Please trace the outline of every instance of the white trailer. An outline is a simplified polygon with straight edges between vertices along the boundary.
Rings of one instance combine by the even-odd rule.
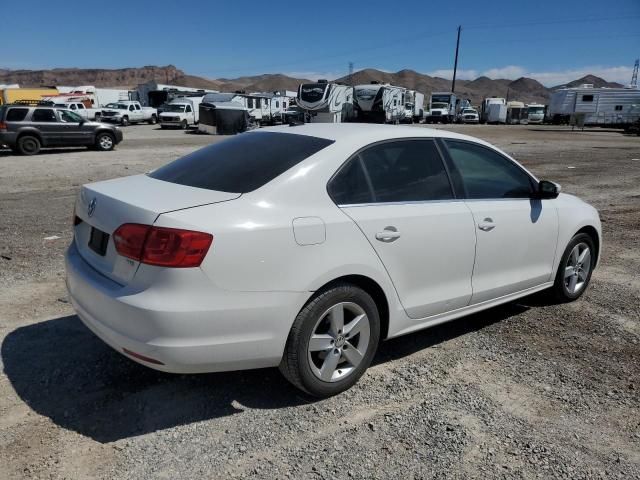
[[[354,107],[356,114],[355,116],[358,122],[382,123],[399,123],[404,117],[404,105],[403,100],[406,89],[402,87],[392,86],[394,85],[371,83],[373,84],[358,85],[354,87]]]
[[[205,96],[198,96],[196,97],[181,97],[173,100],[164,106],[163,110],[159,115],[159,119],[161,128],[179,128],[186,129],[192,125],[197,125],[199,122],[199,106]]]
[[[130,93],[128,89],[106,88],[97,88],[91,85],[69,87],[61,86],[56,87],[59,92],[57,100],[61,101],[75,101],[79,96],[89,100],[92,108],[101,108],[110,103],[115,103],[130,100]]]
[[[414,90],[405,90],[404,107],[404,122],[411,123],[417,122],[418,123],[424,119],[424,94],[421,93]]]
[[[603,125],[624,127],[640,120],[640,90],[636,88],[595,88],[590,84],[586,84],[579,87],[560,89],[552,93],[549,104],[548,115],[551,121],[556,124],[567,123],[573,118],[581,117],[580,123],[584,122],[584,125]]]
[[[480,123],[485,123],[489,122],[489,118],[490,108],[491,105],[501,105],[505,106],[505,121],[506,119],[506,101],[504,98],[496,97],[484,98],[481,106],[480,119]],[[494,107],[494,112],[502,110],[498,107]],[[495,117],[495,112],[493,116]]]
[[[296,100],[297,105],[307,114],[306,116],[311,123],[341,123],[352,119],[354,114],[354,88],[355,87],[322,81],[316,83],[300,84],[297,95]]]

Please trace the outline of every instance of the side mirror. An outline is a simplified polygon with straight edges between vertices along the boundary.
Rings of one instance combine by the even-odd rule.
[[[545,180],[541,180],[538,184],[538,188],[535,197],[541,199],[552,199],[557,198],[561,190],[561,186],[551,181]]]

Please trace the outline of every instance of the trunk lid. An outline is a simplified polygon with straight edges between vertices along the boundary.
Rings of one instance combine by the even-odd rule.
[[[173,211],[237,199],[242,194],[216,191],[185,186],[151,178],[146,175],[136,175],[90,184],[84,185],[75,202],[75,214],[82,221],[74,227],[74,239],[80,255],[96,270],[121,285],[126,285],[131,281],[140,263],[117,254],[113,240],[113,233],[123,223],[135,223],[152,225],[161,214]]]

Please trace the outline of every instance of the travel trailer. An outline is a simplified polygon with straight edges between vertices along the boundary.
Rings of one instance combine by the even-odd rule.
[[[352,119],[354,115],[354,87],[320,80],[316,83],[300,84],[298,90],[296,101],[297,104],[306,114],[307,119],[312,123],[340,123],[348,121]]]
[[[132,99],[139,101],[142,105],[149,106],[156,108],[171,101],[175,98],[189,96],[203,96],[208,93],[217,93],[217,90],[201,89],[175,85],[161,84],[154,81],[150,81],[139,85],[132,95]]]
[[[410,123],[418,122],[418,123],[424,119],[424,94],[421,93],[414,90],[406,90],[404,102],[404,121]]]
[[[404,117],[404,106],[403,99],[406,88],[394,86],[388,84],[384,84],[371,83],[373,84],[358,85],[354,87],[354,106],[356,121],[360,122],[381,123],[399,123]]]
[[[481,105],[480,119],[480,123],[492,123],[497,122],[496,117],[500,119],[500,113],[502,109],[500,105],[504,106],[504,118],[506,122],[506,101],[504,98],[494,97],[484,99]],[[498,105],[498,107],[493,107],[494,115],[491,120],[489,120],[490,108],[491,105]]]
[[[426,123],[452,123],[455,119],[458,112],[458,106],[460,101],[454,93],[448,92],[433,92],[430,97],[429,108],[426,118]]]
[[[549,103],[548,115],[551,121],[556,124],[569,123],[573,117],[581,117],[585,125],[601,125],[625,127],[632,124],[640,118],[640,88],[594,88],[592,84],[585,84],[578,87],[570,88],[562,88],[552,93]]]
[[[545,106],[541,104],[529,104],[527,107],[527,120],[529,124],[541,124],[544,122],[545,114]]]

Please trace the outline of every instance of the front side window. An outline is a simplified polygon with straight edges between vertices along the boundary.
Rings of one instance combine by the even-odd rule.
[[[186,112],[188,113],[192,112],[191,106],[187,105],[186,108]]]
[[[227,140],[207,146],[166,165],[150,173],[150,177],[160,180],[187,186],[211,190],[236,193],[246,193],[257,189],[309,157],[333,143],[332,140],[304,135],[270,132],[255,132],[241,134]]]
[[[26,117],[27,114],[29,110],[28,108],[12,108],[10,109],[9,109],[6,116],[6,120],[7,122],[16,121],[23,121]]]
[[[489,148],[474,143],[445,140],[452,161],[462,179],[468,199],[529,198],[533,191],[532,179],[526,172],[513,162]]]
[[[134,111],[134,106],[132,105],[129,106],[129,111]]]
[[[53,109],[36,109],[32,116],[32,121],[37,122],[56,122],[57,120]]]
[[[365,203],[409,202],[453,199],[453,192],[444,165],[433,140],[404,140],[377,144],[359,153],[334,177],[329,186],[329,194],[338,205]],[[369,189],[368,196],[365,187]]]
[[[71,104],[70,106],[71,110],[76,110],[76,108],[77,108],[75,104]]]
[[[82,117],[81,117],[77,114],[73,112],[64,110],[59,110],[58,113],[59,113],[60,121],[67,123],[79,123],[82,121]]]

